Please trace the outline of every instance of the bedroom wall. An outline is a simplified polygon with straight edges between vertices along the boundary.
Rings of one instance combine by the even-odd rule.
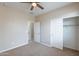
[[[32,38],[29,38],[29,35],[31,37],[29,30],[30,32],[30,23],[31,25],[32,21],[33,23],[35,18],[31,15],[26,12],[16,8],[11,7],[13,8],[6,6],[0,6],[0,52],[11,49],[12,48],[13,48],[23,45],[28,44],[28,40]]]
[[[42,26],[43,24],[46,24],[47,25],[46,27],[46,30],[45,30],[46,33],[43,34],[43,35],[45,35],[43,38],[46,38],[47,35],[48,35],[48,38],[46,39],[48,41],[44,43],[47,44],[50,43],[50,37],[49,36],[50,36],[50,33],[49,32],[50,32],[50,29],[49,29],[50,26],[49,25],[47,25],[51,19],[52,21],[56,19],[61,19],[62,22],[64,18],[68,18],[69,17],[79,16],[79,3],[78,2],[77,3],[72,3],[72,4],[65,6],[61,8],[56,9],[47,13],[43,14],[36,17],[36,21],[38,21],[42,23],[41,26]],[[62,37],[63,37],[63,31],[62,31]],[[63,24],[63,22],[62,23]],[[45,22],[44,22],[45,21]],[[41,34],[42,35],[42,34]],[[41,39],[42,40],[42,39]]]

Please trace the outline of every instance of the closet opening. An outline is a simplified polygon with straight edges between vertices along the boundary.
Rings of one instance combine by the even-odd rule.
[[[75,17],[72,17],[63,19],[63,44],[64,48],[73,49],[71,50],[76,50],[77,51],[78,50],[79,52],[79,16]]]

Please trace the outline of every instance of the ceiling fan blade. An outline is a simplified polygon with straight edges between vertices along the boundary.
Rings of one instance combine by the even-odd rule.
[[[32,5],[30,10],[33,10],[34,7]]]
[[[41,5],[37,4],[38,7],[42,9],[44,9]]]

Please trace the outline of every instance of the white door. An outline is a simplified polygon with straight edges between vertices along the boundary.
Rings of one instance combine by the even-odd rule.
[[[61,19],[53,19],[52,21],[51,19],[50,30],[50,34],[51,42],[51,46],[54,47],[61,49],[63,49],[63,20]]]
[[[40,22],[36,22],[35,24],[34,22],[34,41],[36,42],[40,42]]]

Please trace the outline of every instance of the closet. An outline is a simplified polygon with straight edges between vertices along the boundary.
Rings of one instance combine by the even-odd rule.
[[[64,47],[72,49],[79,50],[79,17],[78,16],[76,17],[72,17],[63,19],[63,39],[64,41],[63,40],[64,46]]]

